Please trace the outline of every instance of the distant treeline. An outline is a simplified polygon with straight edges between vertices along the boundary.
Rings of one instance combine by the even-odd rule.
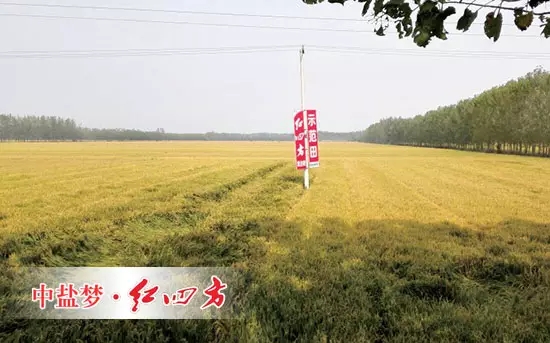
[[[375,143],[457,149],[503,153],[550,156],[550,73],[538,68],[523,77],[509,82],[505,85],[493,88],[471,99],[461,101],[455,105],[443,107],[412,118],[386,118],[370,126],[364,133],[360,141]]]
[[[154,131],[145,131],[122,129],[92,129],[79,127],[73,119],[66,119],[53,116],[24,116],[0,115],[0,141],[82,141],[86,140],[97,141],[150,141],[183,140],[224,141],[293,141],[295,137],[291,134],[261,133],[248,134],[230,133],[220,133],[210,132],[202,134],[166,133],[161,128]],[[319,131],[319,139],[327,141],[358,141],[362,132],[341,133]]]

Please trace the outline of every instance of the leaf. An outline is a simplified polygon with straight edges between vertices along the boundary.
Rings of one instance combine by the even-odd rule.
[[[412,20],[410,17],[403,19],[403,23],[406,35],[405,33],[406,38],[407,37],[409,36],[413,33],[413,29]]]
[[[473,12],[467,8],[466,8],[462,17],[458,20],[457,25],[457,30],[461,30],[464,32],[468,31],[471,26],[477,17],[478,13],[477,11]]]
[[[436,7],[437,3],[429,0],[427,1],[426,1],[420,5],[419,12],[429,12]]]
[[[396,5],[388,3],[384,5],[385,14],[389,17],[393,19],[397,19],[401,17],[402,15],[399,5]]]
[[[374,12],[375,16],[379,14],[383,9],[383,0],[375,0],[374,8]]]
[[[319,4],[325,1],[323,0],[301,0],[305,3],[309,5]]]
[[[456,14],[456,9],[454,7],[450,6],[446,8],[445,9],[442,13],[441,16],[443,20],[447,19],[450,16]]]
[[[528,3],[531,8],[535,8],[544,3],[548,1],[549,0],[529,0],[529,2]]]
[[[546,23],[541,34],[544,34],[545,39],[550,37],[550,18],[548,19],[546,19]]]
[[[413,11],[412,10],[409,3],[405,3],[400,6],[402,13],[403,11],[404,17],[410,17]]]
[[[438,16],[432,26],[432,35],[440,39],[445,40],[447,39],[446,33],[447,33],[444,27],[444,22],[441,16]]]
[[[522,31],[525,31],[532,24],[534,17],[534,15],[532,11],[528,12],[524,14],[520,12],[518,15],[518,13],[514,11],[515,18],[514,22],[518,28]]]
[[[414,37],[414,41],[418,46],[422,47],[426,47],[429,43],[431,36],[430,38],[430,33],[426,31],[421,31],[419,34]]]
[[[499,39],[501,31],[503,19],[502,20],[502,15],[500,12],[495,18],[495,16],[494,12],[489,12],[491,13],[487,14],[486,19],[484,26],[484,30],[487,37],[491,39],[491,37],[495,43],[498,39]]]
[[[495,42],[499,39],[501,32],[503,21],[503,17],[501,13],[499,13],[496,18],[495,27],[495,33],[494,40]]]
[[[402,24],[403,23],[399,22],[396,24],[396,28],[399,34],[399,38],[402,39],[404,35],[404,32],[402,28]]]
[[[381,36],[385,36],[384,29],[382,26],[382,25],[375,31],[376,33],[376,35]]]
[[[348,0],[328,0],[329,3],[338,3],[342,5],[344,5],[344,3]]]
[[[441,12],[437,14],[432,22],[432,35],[433,35],[442,40],[447,40],[447,32],[444,27],[444,21],[450,16],[456,13],[456,11],[454,7],[447,7],[446,9]]]
[[[363,6],[362,15],[363,16],[365,16],[367,13],[369,9],[370,5],[372,1],[373,0],[365,0],[365,5]]]

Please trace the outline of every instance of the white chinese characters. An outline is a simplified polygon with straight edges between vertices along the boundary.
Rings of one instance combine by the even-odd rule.
[[[308,127],[315,127],[316,125],[316,119],[315,117],[311,117],[309,118],[308,119]]]
[[[310,157],[312,158],[316,158],[317,156],[317,146],[311,146],[310,149]]]
[[[295,129],[296,131],[300,128],[301,128],[303,124],[303,120],[302,120],[298,118],[298,120],[297,118],[294,124],[295,125]]]
[[[298,156],[304,156],[305,150],[303,145],[301,144],[300,143],[298,149],[297,147],[297,152]]]
[[[309,138],[308,138],[311,143],[317,142],[317,132],[315,131],[309,131]]]

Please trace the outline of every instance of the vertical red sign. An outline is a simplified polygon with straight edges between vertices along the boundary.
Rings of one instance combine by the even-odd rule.
[[[316,110],[307,110],[307,122],[308,132],[309,154],[309,168],[314,168],[319,167],[319,159],[318,138],[317,119]]]
[[[294,129],[295,145],[296,165],[296,169],[301,170],[306,169],[306,160],[305,127],[303,111],[299,111],[294,117]]]

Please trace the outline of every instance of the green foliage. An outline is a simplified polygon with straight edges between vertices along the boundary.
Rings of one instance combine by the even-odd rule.
[[[549,0],[529,0],[528,3],[528,4],[531,8],[535,8],[544,3],[548,1]]]
[[[444,26],[446,20],[457,12],[451,4],[462,4],[461,0],[375,0],[372,7],[372,0],[329,0],[328,3],[337,3],[343,5],[348,1],[354,1],[363,4],[361,14],[364,18],[371,10],[374,22],[378,23],[375,30],[376,35],[385,36],[386,29],[393,23],[399,38],[412,36],[414,43],[420,47],[427,47],[434,37],[446,41],[448,32]],[[477,18],[480,9],[493,9],[486,16],[484,24],[484,30],[487,37],[495,42],[500,38],[503,21],[502,11],[514,11],[514,23],[519,30],[526,31],[533,23],[536,14],[543,27],[541,34],[546,38],[550,37],[550,20],[547,16],[550,12],[535,12],[534,9],[550,0],[526,0],[525,6],[513,8],[506,6],[506,2],[502,1],[496,6],[489,3],[474,0],[464,11],[457,24],[456,29],[463,32],[467,32]],[[324,0],[301,0],[307,4],[314,5],[324,2]],[[469,9],[470,5],[476,7],[476,12]],[[415,11],[417,18],[412,18]],[[379,24],[383,19],[386,24]],[[414,9],[410,5],[416,5]]]
[[[491,12],[486,16],[486,20],[484,25],[484,29],[485,33],[488,38],[492,38],[495,42],[499,39],[502,27],[503,20],[502,15],[503,14],[499,13],[495,16],[495,12]]]
[[[388,118],[370,126],[362,137],[365,142],[476,150],[482,150],[491,152],[527,154],[543,156],[550,156],[550,73],[539,68],[524,77],[487,91],[472,99],[464,100],[455,105],[441,107],[424,115],[408,119],[396,118]]]
[[[372,1],[373,0],[363,0],[365,1],[361,1],[365,3],[363,7],[362,14],[362,16],[365,16],[368,12],[370,5]]]
[[[546,20],[546,24],[544,26],[542,33],[546,39],[550,37],[550,18],[547,18]]]
[[[378,15],[383,9],[383,0],[375,0],[374,9],[374,15]]]
[[[516,9],[514,12],[515,19],[514,22],[519,29],[523,31],[527,30],[528,27],[532,24],[534,16],[532,11],[524,13],[525,12],[521,9]]]
[[[464,32],[468,31],[472,24],[475,20],[477,18],[478,12],[472,12],[470,9],[466,8],[462,17],[458,20],[457,25],[457,30],[460,30]]]

